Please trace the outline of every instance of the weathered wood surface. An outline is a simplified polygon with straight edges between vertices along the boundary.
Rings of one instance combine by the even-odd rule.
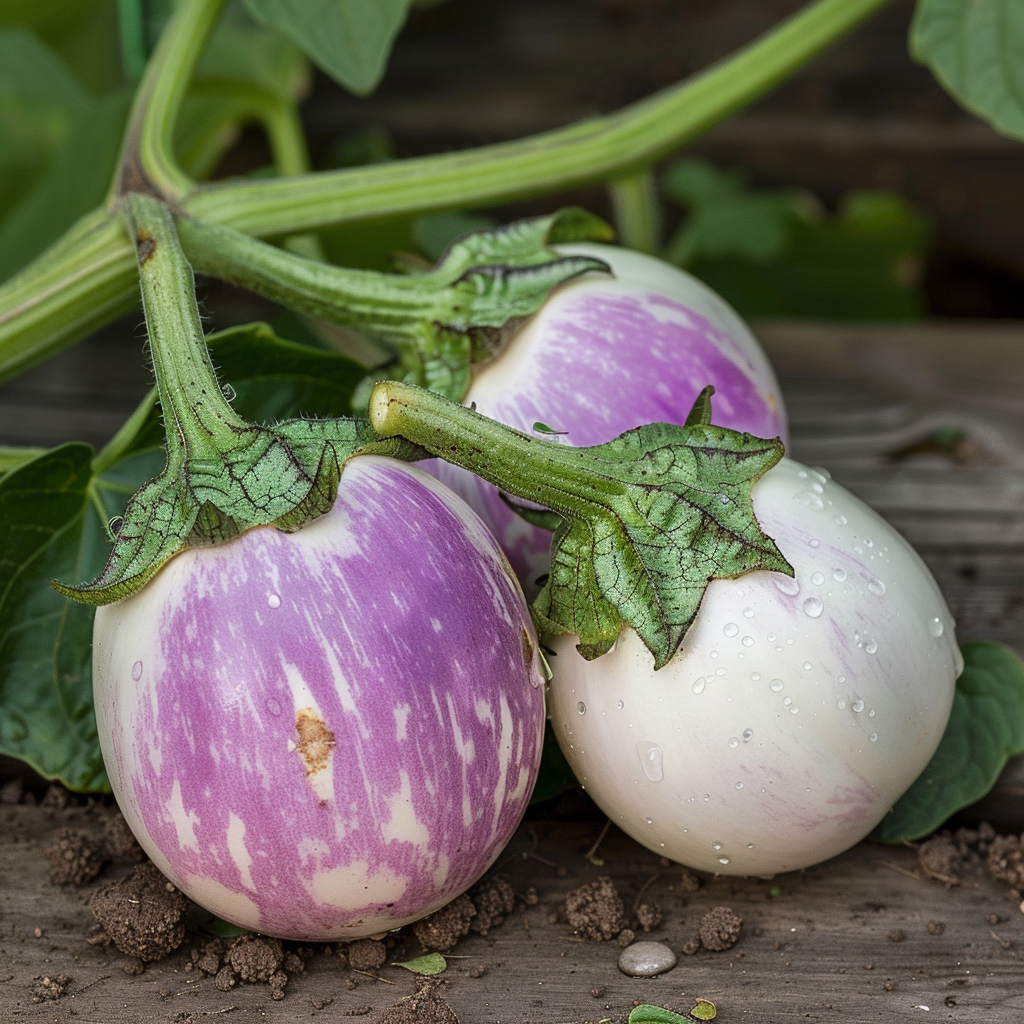
[[[681,872],[613,830],[600,845],[601,868],[584,857],[600,831],[600,823],[540,823],[519,829],[501,867],[520,896],[534,886],[541,902],[520,908],[487,936],[462,940],[449,961],[447,999],[464,1024],[560,1024],[604,1018],[621,1021],[636,1000],[688,1010],[697,996],[716,1002],[720,1021],[765,1024],[811,1020],[841,1022],[959,1020],[1012,1024],[1024,1013],[1024,916],[1003,888],[975,871],[956,889],[921,877],[913,850],[862,845],[827,864],[771,880],[711,878],[695,894],[680,891]],[[0,809],[0,1020],[88,1024],[194,1022],[214,1018],[272,1023],[341,1018],[366,1005],[373,1009],[362,1018],[370,1022],[415,985],[408,971],[391,965],[380,970],[381,981],[350,973],[335,957],[315,955],[305,973],[291,977],[284,1001],[271,1002],[267,985],[242,985],[229,992],[218,992],[213,979],[187,969],[189,944],[135,978],[124,975],[120,953],[84,942],[92,917],[84,901],[103,879],[82,891],[53,888],[40,850],[64,813],[20,806]],[[715,906],[728,905],[744,919],[741,941],[728,952],[682,956],[676,969],[655,979],[628,978],[617,970],[618,945],[579,940],[566,923],[548,920],[569,890],[602,874],[611,877],[629,910],[638,896],[661,905],[665,924],[650,935],[678,950],[696,933],[701,916]],[[72,977],[67,993],[57,1002],[31,1004],[32,979],[58,973]],[[487,968],[482,978],[468,976],[480,964]]]

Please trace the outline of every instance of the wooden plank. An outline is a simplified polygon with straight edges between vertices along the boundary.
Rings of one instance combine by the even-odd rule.
[[[519,908],[488,936],[463,939],[450,962],[446,997],[465,1024],[555,1024],[602,1019],[622,1020],[636,1000],[688,1010],[697,995],[717,1003],[720,1021],[774,1022],[966,1019],[1005,1024],[1019,1020],[1024,1004],[1021,976],[1024,918],[1004,888],[977,869],[953,890],[919,875],[914,850],[862,845],[824,865],[766,880],[707,877],[697,893],[682,891],[682,872],[613,830],[600,845],[601,867],[584,858],[602,824],[536,822],[520,829],[505,855],[502,870],[520,896],[535,886],[540,903]],[[243,985],[229,992],[218,991],[212,978],[187,970],[189,944],[135,978],[124,975],[120,953],[84,942],[92,918],[84,902],[99,883],[71,892],[50,885],[41,849],[56,828],[88,815],[19,806],[0,811],[0,1020],[105,1024],[120,1019],[136,1022],[195,1022],[217,1017],[270,1024],[341,1017],[363,1006],[373,1007],[363,1019],[377,1021],[386,1007],[413,990],[413,978],[400,967],[384,967],[380,982],[348,972],[335,957],[314,956],[306,973],[291,977],[284,1001],[272,1002],[266,985]],[[740,941],[731,951],[681,956],[678,968],[656,979],[628,978],[617,970],[618,945],[579,940],[566,923],[550,921],[571,889],[602,875],[612,878],[629,911],[639,895],[660,905],[666,922],[649,936],[680,951],[707,910],[725,904],[745,920]],[[59,972],[72,977],[67,994],[55,1003],[31,1004],[29,994],[34,978]],[[475,979],[468,972],[482,964],[487,972]],[[408,956],[416,950],[409,944],[392,955]]]

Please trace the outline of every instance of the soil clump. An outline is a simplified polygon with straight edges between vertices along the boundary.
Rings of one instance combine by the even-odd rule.
[[[96,892],[89,901],[93,914],[105,934],[122,953],[145,962],[156,961],[177,949],[185,938],[185,918],[189,904],[188,899],[149,862],[135,868],[129,875]]]
[[[565,899],[565,918],[576,933],[591,941],[608,941],[618,936],[627,926],[623,902],[611,880],[605,876],[601,876],[596,881],[582,885],[568,894]]]
[[[417,982],[417,991],[412,995],[404,997],[385,1009],[380,1019],[380,1024],[460,1024],[460,1019],[452,1008],[443,997],[445,982],[431,978],[419,978]]]

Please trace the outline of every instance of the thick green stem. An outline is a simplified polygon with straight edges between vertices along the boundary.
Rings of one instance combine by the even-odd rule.
[[[369,401],[369,419],[375,431],[383,437],[401,437],[436,456],[484,478],[503,491],[565,515],[584,516],[595,507],[594,496],[619,494],[624,490],[613,478],[593,472],[580,462],[578,449],[530,436],[441,397],[425,389],[388,380],[375,386]]]
[[[660,215],[655,178],[650,168],[631,175],[613,180],[608,186],[614,213],[614,220],[620,244],[637,251],[654,254],[660,250]]]
[[[705,72],[608,117],[518,141],[473,150],[281,180],[204,186],[187,195],[181,206],[191,215],[259,236],[282,237],[345,221],[507,201],[516,197],[562,190],[585,181],[611,178],[649,164],[765,92],[889,0],[818,0],[749,46]],[[108,221],[89,242],[60,243],[24,272],[0,287],[0,379],[26,369],[132,306],[136,295],[134,255],[123,234]],[[186,191],[189,183],[169,158],[171,125],[190,71],[222,0],[185,0],[154,57],[140,91],[129,145],[138,144],[142,130],[141,112],[147,108],[144,191],[158,185],[171,195]]]
[[[398,337],[412,337],[424,320],[441,313],[437,284],[428,277],[407,277],[340,268],[297,256],[233,230],[184,217],[178,220],[178,233],[186,253],[195,269],[251,290],[298,311],[365,332],[377,338],[393,341]]]
[[[64,238],[23,271],[0,287],[0,381],[9,379],[33,367],[137,305],[138,293],[134,254],[119,218],[97,210],[83,218],[76,227],[74,239]]]
[[[131,194],[126,198],[126,217],[137,252],[144,311],[150,340],[153,364],[167,435],[169,470],[184,464],[185,458],[217,460],[246,424],[233,410],[223,395],[208,352],[196,301],[193,272],[180,248],[171,214],[164,203],[150,196]]]
[[[183,0],[168,24],[147,66],[136,95],[125,138],[120,168],[112,189],[113,196],[133,191],[151,192],[169,200],[181,199],[193,186],[193,181],[178,167],[173,154],[173,132],[179,110],[198,59],[226,0]]]
[[[185,205],[190,213],[260,236],[274,236],[362,217],[393,215],[455,206],[472,207],[538,194],[557,192],[586,182],[605,180],[649,165],[773,87],[889,0],[818,0],[746,47],[706,71],[609,116],[529,138],[468,151],[307,176],[295,181],[267,181],[214,185],[200,189]]]

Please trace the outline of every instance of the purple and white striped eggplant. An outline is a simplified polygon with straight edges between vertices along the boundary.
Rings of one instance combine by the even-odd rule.
[[[563,442],[580,447],[603,443],[636,426],[655,421],[683,423],[700,391],[709,383],[715,386],[713,423],[764,437],[787,436],[787,422],[777,381],[763,350],[742,320],[719,296],[696,278],[659,259],[616,246],[582,244],[558,247],[559,252],[592,255],[608,263],[615,276],[588,275],[561,286],[514,337],[499,357],[478,367],[464,404],[474,402],[479,412],[530,434],[538,421],[560,432]],[[527,523],[506,506],[495,487],[446,463],[431,463],[430,469],[478,512],[498,539],[530,596],[537,576],[547,571],[551,534]]]
[[[161,870],[199,904],[230,922],[283,938],[318,940],[359,938],[402,925],[436,910],[472,884],[499,855],[527,807],[539,764],[544,720],[543,689],[530,614],[506,560],[481,522],[457,497],[416,466],[362,455],[345,468],[334,510],[292,535],[261,527],[218,547],[187,550],[172,560],[140,593],[97,611],[94,635],[95,698],[102,750],[115,795],[135,835]]]

